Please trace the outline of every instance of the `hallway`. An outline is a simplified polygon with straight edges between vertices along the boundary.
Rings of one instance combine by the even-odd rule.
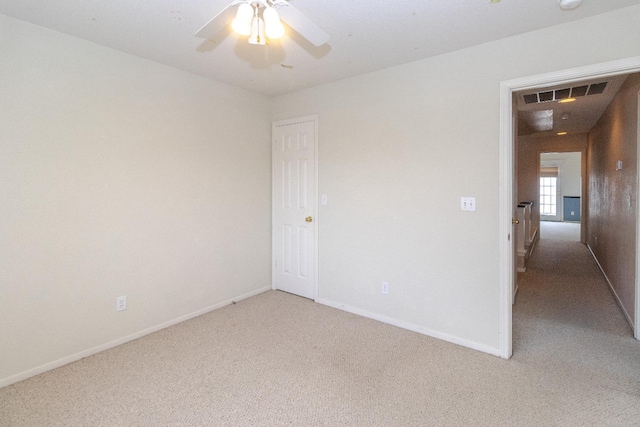
[[[632,329],[626,321],[597,265],[586,246],[579,242],[542,237],[529,261],[526,273],[518,273],[519,288],[513,308],[513,361],[530,366],[539,367],[540,371],[552,372],[559,377],[581,377],[585,387],[585,394],[600,393],[602,398],[610,391],[614,390],[628,396],[640,397],[640,342],[634,339]],[[626,402],[615,400],[610,404],[620,406],[621,411],[625,412]]]

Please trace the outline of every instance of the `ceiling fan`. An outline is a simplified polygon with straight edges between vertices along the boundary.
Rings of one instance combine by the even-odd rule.
[[[288,0],[234,0],[217,14],[199,30],[195,33],[195,37],[209,38],[221,31],[231,23],[233,30],[239,34],[249,36],[249,43],[262,45],[267,44],[269,39],[275,39],[280,37],[285,33],[280,19],[315,46],[321,46],[330,40],[329,34],[322,29],[297,9],[290,4]]]

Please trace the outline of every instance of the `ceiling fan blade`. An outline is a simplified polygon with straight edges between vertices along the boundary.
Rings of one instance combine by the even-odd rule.
[[[301,12],[290,4],[288,3],[278,8],[278,13],[282,20],[302,36],[316,46],[321,46],[329,41],[330,35],[307,17]]]
[[[217,14],[195,33],[196,37],[204,38],[208,38],[213,36],[229,25],[232,20],[234,16],[235,11],[232,6],[236,6],[238,3],[233,1]]]

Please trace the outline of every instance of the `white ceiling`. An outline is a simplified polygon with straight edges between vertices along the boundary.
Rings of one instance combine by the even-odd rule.
[[[581,7],[573,11],[560,10],[557,0],[503,0],[494,4],[489,0],[290,0],[292,4],[331,35],[330,43],[316,48],[287,27],[287,36],[265,47],[246,44],[246,39],[230,33],[211,40],[195,38],[194,33],[232,0],[0,0],[0,13],[164,64],[267,95],[277,95],[417,60],[545,27],[551,26],[637,4],[640,0],[585,0]]]

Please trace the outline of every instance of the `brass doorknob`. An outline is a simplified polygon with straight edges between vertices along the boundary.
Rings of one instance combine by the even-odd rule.
[[[512,224],[519,224],[519,220],[515,219],[512,219]]]
[[[305,221],[309,223],[313,221],[313,218],[310,216],[309,216],[305,218]]]

